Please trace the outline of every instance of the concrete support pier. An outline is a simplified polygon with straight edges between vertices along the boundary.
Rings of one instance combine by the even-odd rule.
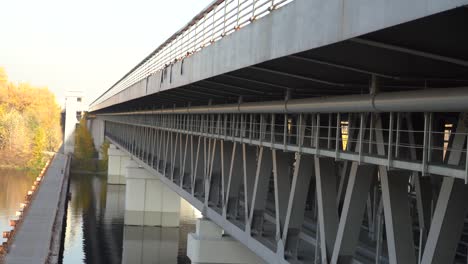
[[[134,161],[130,160],[127,165],[126,184],[125,210],[124,225],[150,226],[179,227],[180,202],[180,197],[159,180],[157,176],[151,174],[145,169],[141,167]]]
[[[109,155],[108,164],[108,184],[119,184],[126,185],[125,173],[126,169],[125,167],[130,159],[125,153],[120,150],[114,145],[110,144],[108,151],[108,157]]]
[[[193,264],[223,263],[230,264],[256,264],[265,263],[265,262],[239,242],[231,237],[227,236],[223,236],[223,230],[213,222],[207,219],[198,219],[196,225],[196,233],[189,233],[187,243],[187,255]]]

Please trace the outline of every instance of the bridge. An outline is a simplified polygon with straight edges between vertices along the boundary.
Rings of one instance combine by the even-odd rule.
[[[94,139],[100,142],[106,137],[112,144],[109,151],[109,184],[127,184],[125,224],[177,226],[179,196],[203,213],[205,218],[197,223],[197,232],[188,237],[188,254],[193,263],[457,263],[467,261],[468,161],[467,149],[468,107],[468,0],[379,1],[281,0],[217,0],[208,6],[101,95],[89,106]]]

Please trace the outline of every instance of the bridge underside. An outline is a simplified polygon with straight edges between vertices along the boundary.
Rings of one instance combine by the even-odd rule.
[[[237,102],[241,96],[243,102],[269,101],[282,99],[289,93],[290,98],[303,98],[355,94],[365,94],[369,92],[369,85],[372,75],[381,77],[381,91],[402,91],[435,88],[468,87],[468,35],[465,28],[468,23],[468,8],[462,7],[374,32],[359,37],[254,65],[179,87],[156,93],[137,99],[111,106],[96,112],[114,112],[134,110],[169,108],[191,105],[221,104]]]
[[[468,200],[467,114],[468,48],[468,8],[461,7],[336,43],[275,59],[103,108],[93,112],[99,120],[104,120],[106,137],[220,226],[227,232],[269,263],[349,263],[353,260],[365,263],[446,263],[467,261]],[[380,95],[396,92],[387,105],[406,101],[405,108],[379,111],[376,106]],[[356,95],[326,104],[326,97]],[[160,82],[171,82],[172,75],[164,70]],[[320,98],[324,101],[299,101],[304,98]],[[370,103],[370,108],[360,108],[360,104]],[[250,108],[241,108],[246,103],[253,103]]]

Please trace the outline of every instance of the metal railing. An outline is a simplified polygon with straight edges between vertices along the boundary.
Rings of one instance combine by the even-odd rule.
[[[167,67],[176,62],[188,57],[215,42],[279,8],[295,0],[216,0],[196,16],[185,26],[174,34],[162,44],[100,96],[91,103],[91,105],[99,103],[152,74]]]
[[[274,148],[287,151],[331,157],[337,159],[354,161],[419,172],[423,175],[436,174],[458,178],[468,181],[468,157],[465,142],[449,144],[449,138],[460,137],[461,140],[468,140],[468,134],[461,125],[459,130],[455,130],[452,123],[447,122],[438,130],[431,129],[434,118],[432,113],[421,113],[424,119],[418,128],[413,127],[413,116],[409,114],[395,113],[381,113],[377,115],[367,113],[353,114],[333,113],[327,114],[311,113],[301,114],[208,114],[186,115],[100,115],[109,123],[126,124],[205,137],[220,139]],[[445,153],[455,153],[466,157],[467,161],[460,161],[452,165]]]

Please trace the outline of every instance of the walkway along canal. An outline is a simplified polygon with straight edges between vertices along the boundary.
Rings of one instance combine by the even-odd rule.
[[[37,191],[33,192],[27,194],[31,196],[30,205],[25,210],[17,230],[9,243],[8,250],[5,261],[7,263],[19,263],[23,264],[32,263],[56,263],[60,248],[60,244],[66,200],[68,189],[68,180],[70,157],[57,153],[51,161],[38,185]]]

